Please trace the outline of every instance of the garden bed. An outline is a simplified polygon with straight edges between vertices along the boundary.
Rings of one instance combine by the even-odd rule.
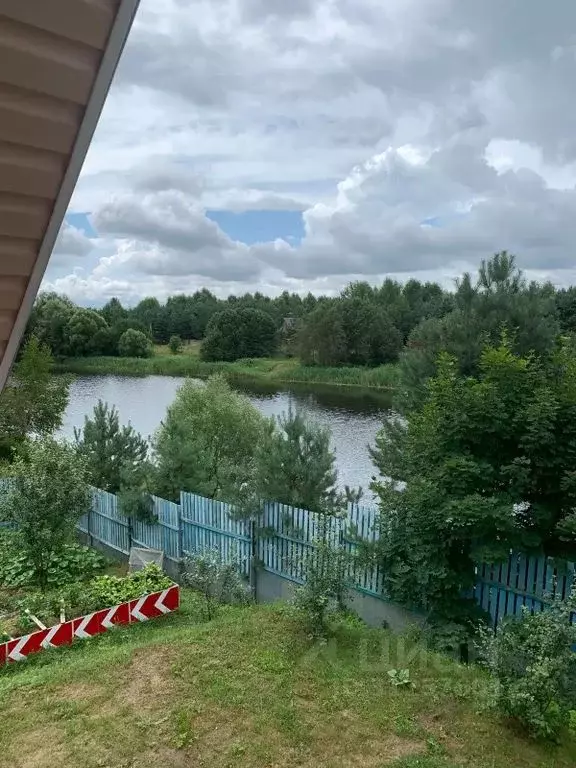
[[[179,608],[179,585],[172,584],[165,589],[157,592],[144,594],[138,598],[112,606],[106,607],[83,616],[74,618],[8,641],[0,645],[0,666],[10,662],[25,660],[28,655],[47,649],[71,644],[74,640],[89,638],[105,632],[119,625],[143,622],[169,613]]]
[[[141,570],[128,574],[120,574],[118,564],[112,564],[95,550],[75,544],[67,544],[48,567],[48,584],[40,591],[34,569],[22,550],[17,533],[5,531],[0,535],[0,665],[24,659],[30,654],[49,648],[70,644],[75,640],[94,636],[107,631],[115,626],[145,621],[175,610],[179,604],[179,587],[155,565],[151,564]]]

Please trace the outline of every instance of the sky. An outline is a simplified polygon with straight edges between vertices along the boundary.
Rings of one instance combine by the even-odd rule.
[[[44,280],[43,289],[58,291],[85,305],[100,305],[115,295],[130,306],[149,294],[160,298],[207,287],[219,296],[257,290],[274,296],[284,290],[334,294],[352,280],[432,279],[449,288],[455,277],[503,248],[515,253],[527,276],[561,286],[576,283],[576,98],[576,3],[572,0],[481,0],[142,0]]]

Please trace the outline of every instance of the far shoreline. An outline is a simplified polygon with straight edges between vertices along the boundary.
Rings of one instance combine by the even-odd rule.
[[[186,376],[205,378],[220,372],[232,383],[283,385],[317,385],[337,389],[371,390],[390,393],[395,388],[397,379],[397,364],[388,364],[373,368],[357,367],[343,367],[304,366],[295,358],[254,358],[228,362],[209,362],[200,360],[197,355],[184,352],[176,355],[167,354],[164,347],[157,347],[154,355],[147,358],[91,357],[64,358],[55,363],[55,372],[87,376],[92,375],[143,376],[149,375]]]

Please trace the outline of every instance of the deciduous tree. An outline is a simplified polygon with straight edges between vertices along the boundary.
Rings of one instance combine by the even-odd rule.
[[[19,361],[15,364],[12,375],[0,396],[0,457],[10,460],[13,454],[29,436],[48,436],[60,427],[68,401],[70,379],[67,376],[53,376],[53,359],[48,346],[40,343],[36,337],[31,337],[25,344]]]
[[[125,357],[149,357],[152,353],[152,346],[148,337],[143,332],[136,330],[130,328],[123,333],[118,342],[118,351],[120,356]]]
[[[213,377],[205,384],[187,380],[179,390],[156,436],[154,444],[157,460],[156,486],[158,495],[177,500],[181,490],[193,492],[211,498],[234,500],[240,487],[252,478],[254,470],[254,452],[264,432],[266,421],[246,397],[233,391],[222,377]]]
[[[74,537],[76,524],[80,517],[89,511],[91,499],[86,481],[85,467],[83,461],[69,444],[47,439],[30,441],[25,458],[20,457],[14,462],[10,489],[0,503],[3,518],[16,522],[21,549],[34,565],[35,578],[42,591],[47,587],[49,564]]]
[[[201,355],[204,360],[217,360],[230,361],[245,358],[270,356],[275,353],[278,343],[278,335],[276,325],[270,315],[258,309],[248,308],[230,308],[217,313],[213,316],[208,325],[205,338],[201,348]]]
[[[445,353],[440,358],[436,375],[428,382],[426,399],[421,409],[410,413],[405,421],[393,416],[387,418],[373,454],[381,479],[373,485],[381,506],[381,537],[377,544],[387,588],[394,598],[429,609],[444,610],[459,604],[461,593],[472,585],[475,562],[506,557],[511,549],[538,549],[553,555],[576,547],[576,371],[576,356],[571,346],[562,347],[545,364],[535,357],[516,354],[506,336],[498,347],[485,347],[480,356],[477,378],[462,375],[457,359]],[[399,491],[398,480],[405,482],[405,490]]]

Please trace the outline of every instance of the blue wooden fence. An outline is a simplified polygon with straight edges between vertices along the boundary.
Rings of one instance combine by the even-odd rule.
[[[179,504],[154,497],[154,509],[158,524],[148,524],[126,518],[119,510],[116,496],[94,488],[92,510],[79,521],[78,528],[93,542],[98,541],[127,556],[132,545],[163,550],[166,558],[177,564],[188,554],[216,548],[226,561],[236,561],[245,575],[249,576],[253,556],[264,570],[296,583],[302,583],[305,555],[313,546],[321,524],[326,525],[326,518],[310,512],[275,503],[265,505],[258,532],[251,521],[234,519],[232,507],[228,504],[187,493],[181,493]],[[479,564],[476,569],[476,582],[471,594],[491,616],[495,627],[504,616],[521,614],[523,606],[532,611],[543,611],[554,597],[566,598],[576,577],[574,563],[511,552],[507,562],[496,564]],[[350,504],[346,518],[329,518],[327,533],[334,544],[353,554],[357,547],[356,533],[364,540],[374,540],[377,535],[377,509]],[[349,584],[359,592],[384,600],[381,573],[378,567],[359,567],[351,561],[348,574]],[[6,488],[6,484],[0,482],[0,491]]]

